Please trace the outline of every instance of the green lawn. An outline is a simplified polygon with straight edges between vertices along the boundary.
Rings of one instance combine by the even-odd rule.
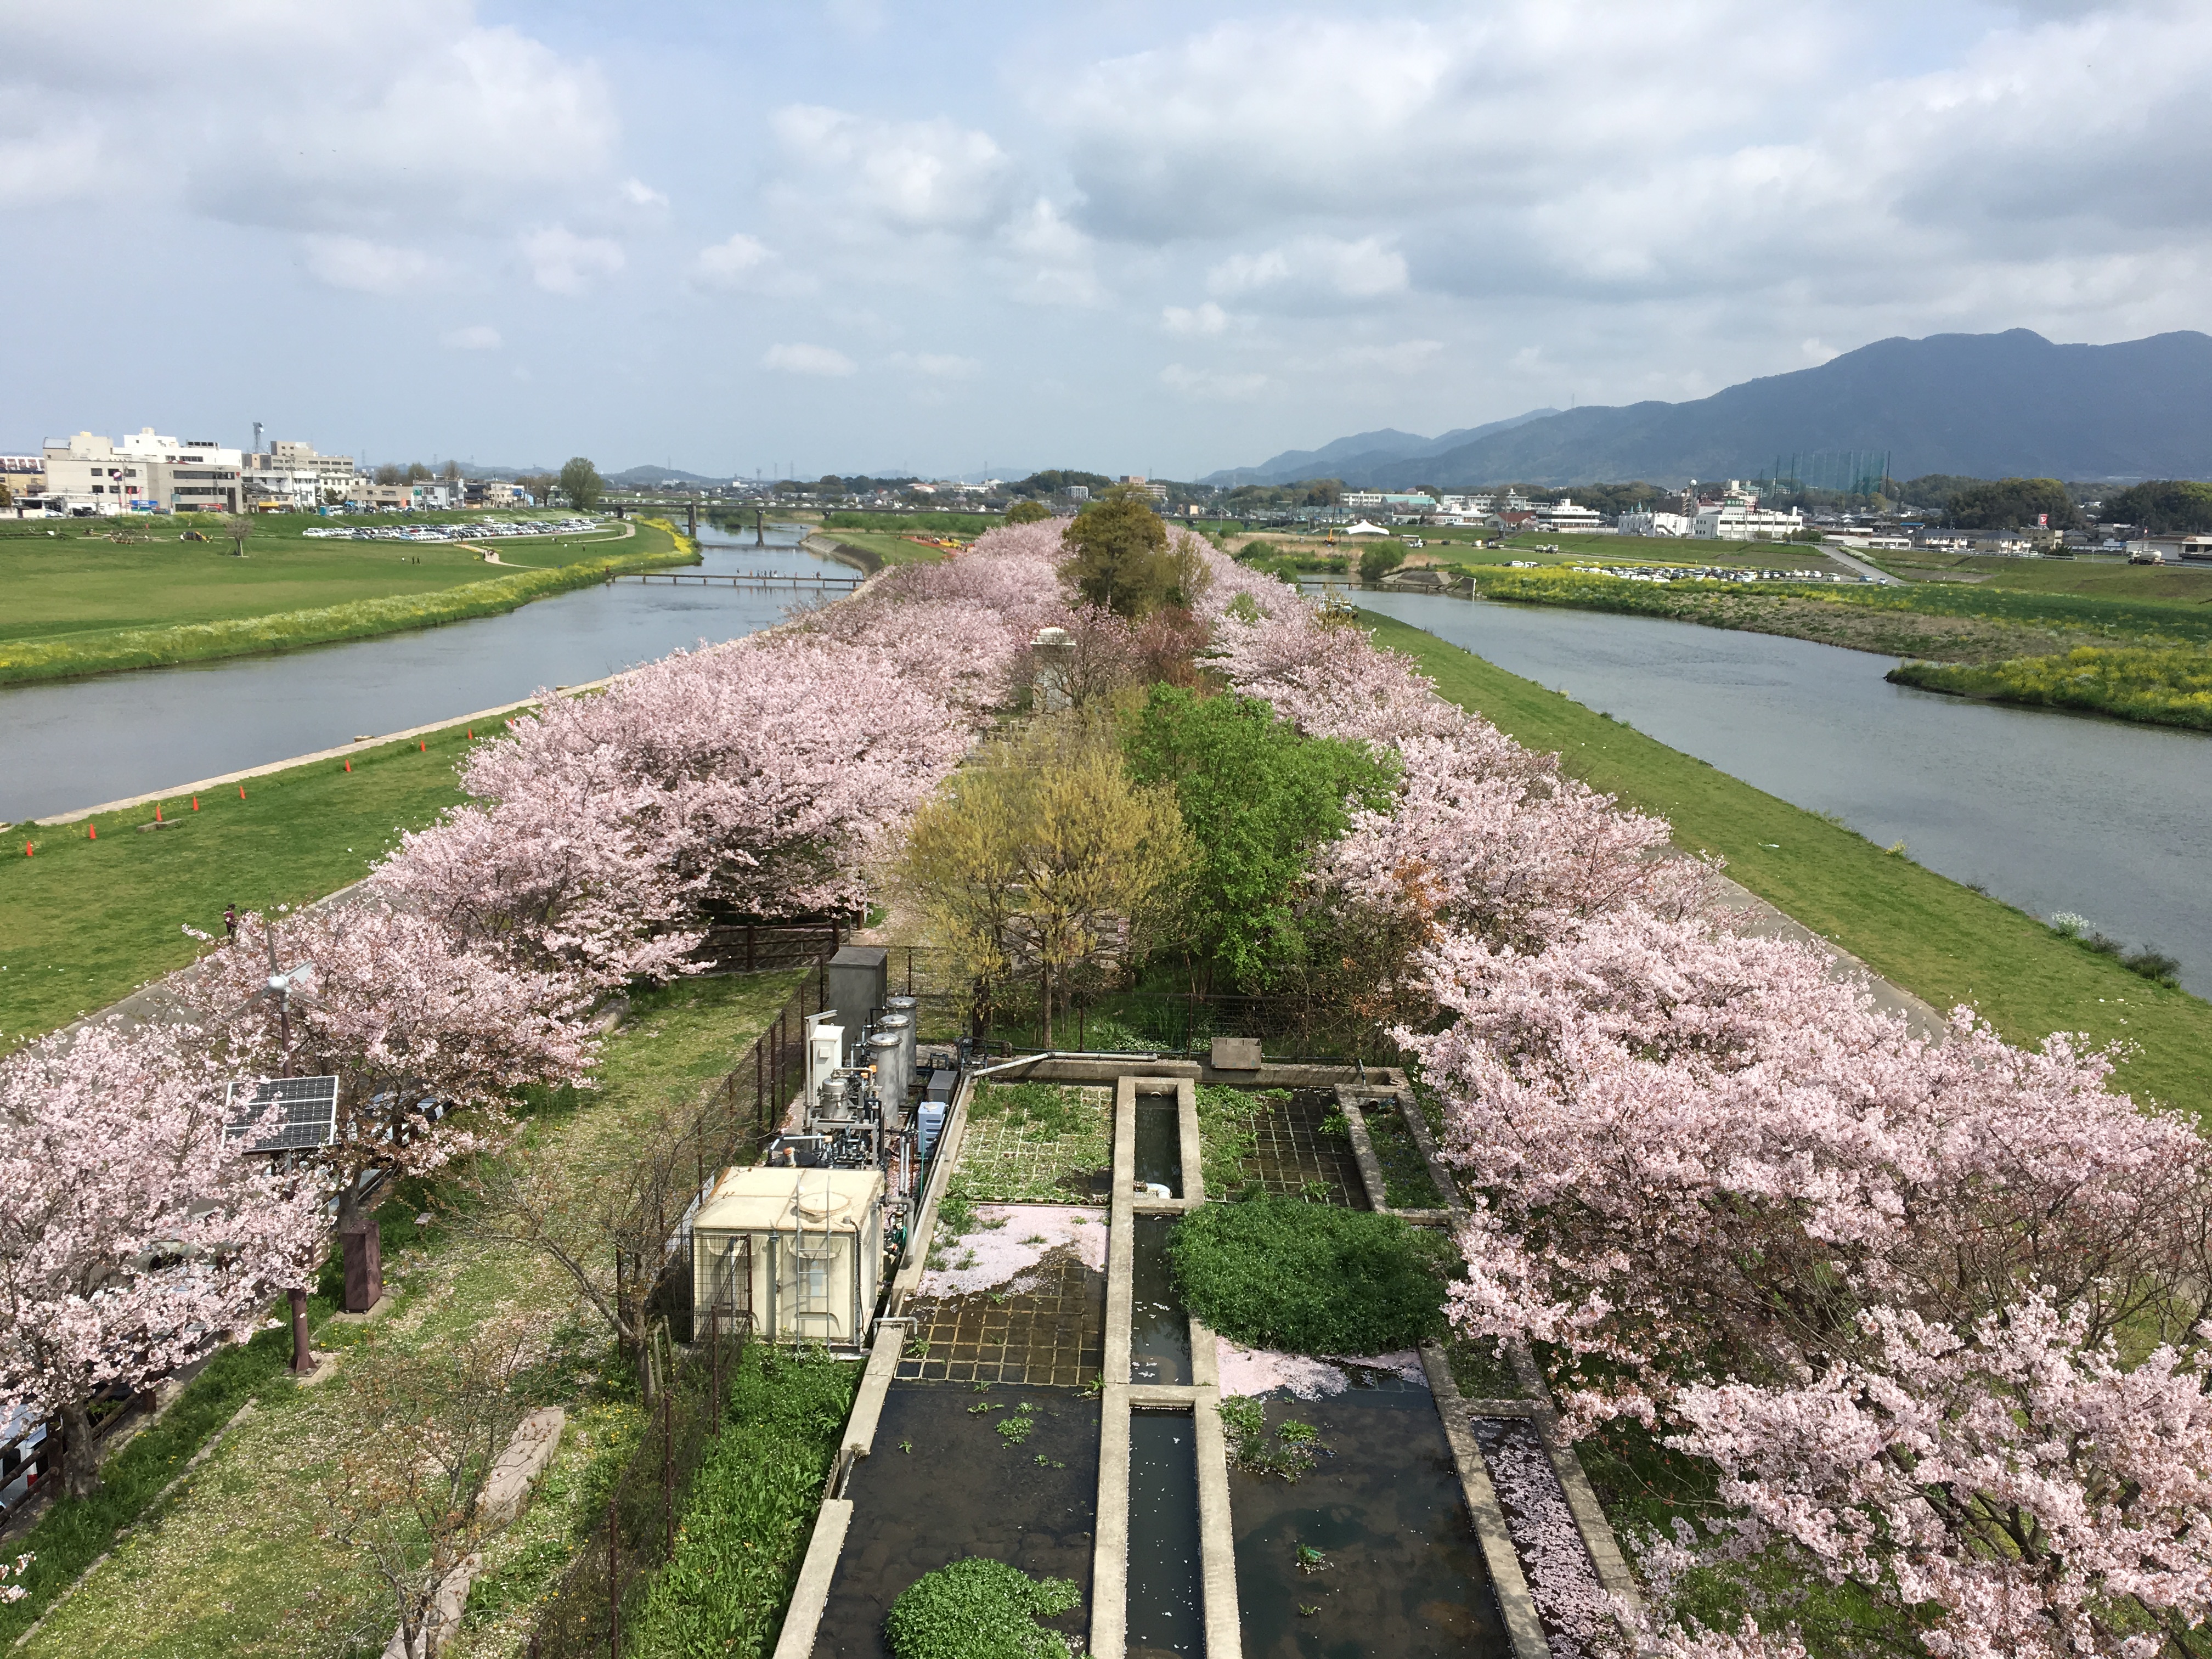
[[[2212,606],[2212,566],[2136,566],[2115,558],[2033,559],[1990,556],[1917,552],[1860,556],[1909,581],[1945,580],[2027,592],[2080,595],[2107,599],[2166,600]]]
[[[0,521],[0,588],[9,598],[0,618],[0,640],[19,640],[241,618],[388,596],[434,592],[494,575],[476,552],[454,544],[407,545],[307,538],[305,528],[379,523],[377,518],[324,520],[304,514],[270,514],[256,520],[244,560],[232,556],[230,541],[210,529],[207,543],[182,542],[186,520],[133,517],[124,520]],[[505,563],[544,568],[632,550],[621,526],[600,536],[487,540]],[[381,524],[455,521],[470,515],[448,514],[381,519]],[[106,538],[115,532],[146,536],[147,540],[118,544]],[[499,519],[532,516],[499,512]]]
[[[142,833],[135,827],[153,818],[151,806],[65,825],[19,828],[8,835],[0,872],[0,1052],[118,999],[149,981],[191,962],[198,946],[181,929],[187,923],[219,936],[224,904],[255,909],[315,899],[360,878],[397,836],[397,827],[419,828],[460,799],[454,765],[470,742],[463,727],[422,738],[369,748],[351,757],[352,772],[334,758],[246,781],[242,801],[235,786],[202,797],[196,814],[187,797],[163,801],[163,813],[179,827]],[[97,823],[99,839],[88,839],[88,823]]]
[[[1733,878],[1940,1009],[1971,1003],[2010,1040],[2033,1044],[2054,1030],[2084,1031],[2098,1042],[2124,1041],[2136,1048],[2116,1077],[2118,1086],[2199,1115],[2212,1113],[2212,1006],[2185,992],[2160,987],[2052,933],[2035,919],[1878,848],[1869,842],[1411,626],[1368,613],[1378,642],[1415,657],[1448,698],[1481,713],[1524,744],[1563,754],[1568,769],[1632,805],[1670,819],[1679,847],[1722,854]]]
[[[908,538],[906,533],[831,528],[820,532],[830,539],[872,552],[888,566],[933,562],[945,556],[943,550],[924,545]],[[911,534],[931,533],[916,527]]]

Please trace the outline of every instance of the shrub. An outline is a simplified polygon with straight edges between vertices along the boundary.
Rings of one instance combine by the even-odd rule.
[[[1404,564],[1405,556],[1403,547],[1394,539],[1370,545],[1361,553],[1358,562],[1360,581],[1370,585],[1379,583],[1383,577]]]
[[[1073,1580],[1031,1577],[1004,1562],[969,1557],[925,1575],[897,1595],[885,1623],[889,1645],[899,1659],[1063,1659],[1071,1650],[1066,1638],[1037,1624],[1037,1619],[1066,1613],[1080,1604],[1081,1590]]]
[[[2131,971],[2160,984],[2170,986],[2178,986],[2181,963],[2177,959],[2148,945],[2121,957],[2122,965]]]
[[[1404,1348],[1443,1330],[1442,1241],[1425,1237],[1398,1218],[1281,1197],[1205,1205],[1185,1217],[1170,1235],[1170,1258],[1191,1314],[1237,1342],[1308,1354],[1368,1355]]]

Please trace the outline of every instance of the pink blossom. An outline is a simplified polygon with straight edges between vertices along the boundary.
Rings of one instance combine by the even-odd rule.
[[[223,1140],[224,1076],[191,1028],[147,1026],[128,1030],[112,1021],[51,1036],[0,1060],[0,1403],[64,1418],[69,1431],[69,1489],[82,1494],[97,1482],[88,1407],[113,1383],[140,1390],[252,1323],[275,1291],[306,1282],[324,1237],[321,1192],[314,1182],[285,1176]]]

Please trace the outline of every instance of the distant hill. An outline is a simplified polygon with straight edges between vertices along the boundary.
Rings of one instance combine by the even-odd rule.
[[[1255,467],[1217,471],[1198,483],[1231,488],[1249,483],[1272,485],[1322,477],[1340,477],[1347,482],[1363,482],[1368,473],[1389,463],[1436,454],[1490,434],[1558,412],[1547,407],[1477,427],[1456,429],[1431,439],[1388,428],[1337,440],[1315,451],[1286,451]]]
[[[684,484],[708,484],[728,482],[726,477],[699,475],[665,466],[639,465],[624,471],[603,475],[608,483],[625,488],[649,487],[670,483]]]
[[[1879,341],[1814,368],[1745,382],[1696,402],[1587,407],[1498,424],[1416,455],[1383,455],[1357,467],[1327,466],[1266,481],[1331,476],[1370,487],[1483,485],[1515,482],[1551,485],[1644,479],[1664,483],[1753,476],[1795,452],[1888,450],[1893,475],[2045,476],[2076,480],[2212,477],[2212,336],[2187,330],[2110,345],[2057,344],[2021,328],[1993,335],[1954,334]],[[1356,438],[1306,453],[1325,456]]]

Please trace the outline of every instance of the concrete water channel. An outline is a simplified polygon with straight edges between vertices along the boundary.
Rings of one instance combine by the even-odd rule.
[[[1401,1075],[1344,1067],[1271,1066],[1231,1073],[1192,1062],[1045,1057],[1014,1075],[1081,1090],[1089,1112],[1110,1115],[1106,1206],[1095,1204],[1097,1170],[1068,1170],[1060,1179],[1073,1203],[969,1201],[1009,1152],[981,1133],[974,1079],[957,1097],[929,1182],[917,1249],[896,1278],[777,1650],[778,1659],[885,1659],[884,1619],[897,1595],[927,1571],[974,1556],[1077,1583],[1082,1604],[1050,1624],[1096,1659],[1334,1659],[1547,1655],[1547,1615],[1532,1592],[1482,1449],[1500,1426],[1543,1449],[1554,1497],[1589,1540],[1590,1585],[1629,1588],[1610,1534],[1535,1380],[1513,1400],[1463,1400],[1443,1350],[1332,1363],[1243,1350],[1220,1339],[1182,1309],[1165,1257],[1168,1231],[1209,1195],[1197,1085],[1228,1083],[1249,1092],[1254,1133],[1239,1184],[1363,1208],[1387,1209],[1416,1182],[1423,1205],[1394,1209],[1414,1224],[1449,1224],[1459,1205]],[[1234,1467],[1220,1401],[1235,1393],[1260,1394],[1271,1422],[1290,1413],[1316,1430],[1322,1455],[1301,1480]],[[1330,1128],[1316,1132],[1320,1102],[1333,1109]]]

